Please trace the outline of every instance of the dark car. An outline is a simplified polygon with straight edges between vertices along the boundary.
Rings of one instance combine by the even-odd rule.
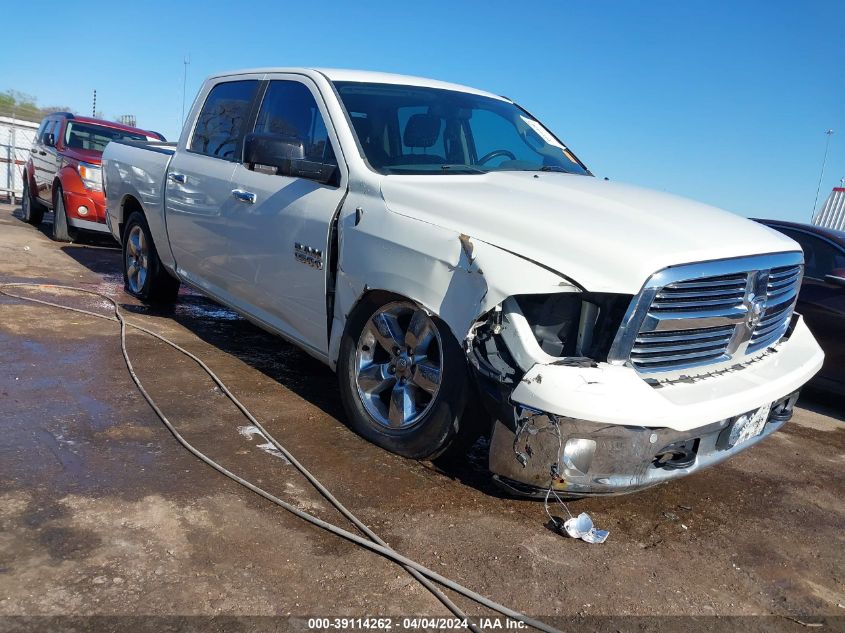
[[[805,272],[796,310],[804,316],[805,321],[823,349],[826,356],[823,368],[814,380],[813,385],[845,395],[845,232],[806,224],[775,220],[756,220],[792,238],[802,246],[805,258]]]

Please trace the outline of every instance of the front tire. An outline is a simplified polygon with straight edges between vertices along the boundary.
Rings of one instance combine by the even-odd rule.
[[[341,397],[351,427],[364,438],[390,451],[412,459],[433,459],[445,451],[456,437],[466,401],[468,371],[460,346],[446,325],[411,302],[398,297],[372,295],[364,298],[350,316],[342,341],[338,366]]]
[[[23,190],[22,197],[22,212],[23,220],[28,223],[37,226],[41,224],[45,210],[44,206],[32,197],[29,185],[29,178],[28,174],[24,174]]]
[[[71,242],[72,238],[68,224],[62,189],[56,184],[54,196],[54,218],[52,234],[52,240],[59,242]]]
[[[125,226],[122,242],[124,287],[128,293],[146,302],[153,303],[171,303],[175,301],[179,290],[180,282],[167,272],[159,258],[145,217],[142,213],[135,211],[129,217]]]

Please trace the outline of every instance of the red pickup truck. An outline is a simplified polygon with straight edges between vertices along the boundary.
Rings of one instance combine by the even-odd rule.
[[[58,241],[70,242],[78,230],[108,233],[101,173],[102,151],[111,140],[164,141],[163,137],[156,132],[143,130],[104,120],[77,116],[71,113],[57,112],[45,118],[38,129],[23,175],[23,196],[22,207],[24,220],[35,225],[41,224],[45,210],[54,210],[53,238]]]

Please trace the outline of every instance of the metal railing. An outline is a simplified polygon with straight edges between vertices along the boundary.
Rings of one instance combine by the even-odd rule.
[[[14,203],[21,198],[23,187],[22,173],[39,124],[9,116],[0,116],[0,199],[5,199]]]

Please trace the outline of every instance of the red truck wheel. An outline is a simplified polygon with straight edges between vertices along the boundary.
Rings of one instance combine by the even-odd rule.
[[[54,220],[52,234],[53,241],[64,242],[72,242],[72,237],[68,225],[62,189],[58,185],[55,187],[54,200]]]

